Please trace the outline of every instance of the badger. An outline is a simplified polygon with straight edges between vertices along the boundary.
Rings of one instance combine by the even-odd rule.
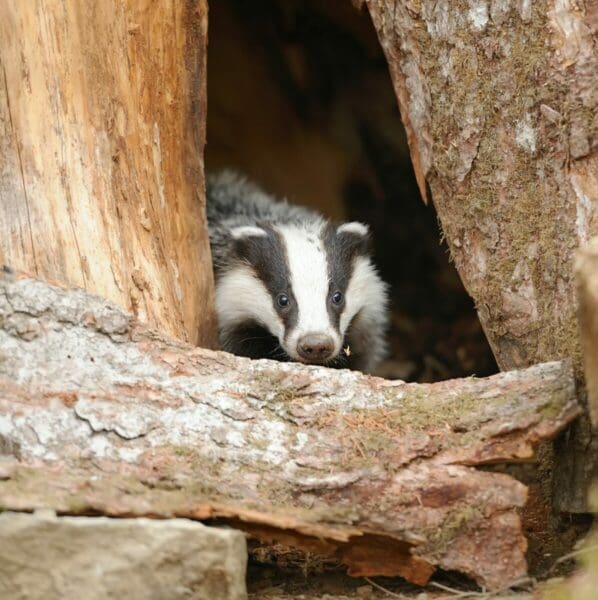
[[[386,354],[385,332],[387,323],[387,287],[378,274],[370,258],[368,226],[360,222],[334,223],[308,209],[277,200],[236,172],[225,171],[208,177],[206,189],[208,226],[214,267],[216,307],[220,343],[223,350],[246,357],[291,361],[371,372]]]

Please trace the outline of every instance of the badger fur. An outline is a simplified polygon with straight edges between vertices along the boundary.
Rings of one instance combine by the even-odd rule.
[[[207,179],[207,211],[216,285],[216,305],[221,346],[226,351],[253,358],[267,358],[371,371],[385,355],[385,331],[387,320],[387,290],[372,264],[368,251],[368,227],[358,222],[334,224],[308,209],[277,201],[236,173],[226,171]]]

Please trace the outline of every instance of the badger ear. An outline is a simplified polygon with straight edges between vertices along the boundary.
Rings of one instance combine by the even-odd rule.
[[[352,255],[357,254],[368,255],[371,251],[370,242],[369,227],[361,222],[348,222],[338,226],[336,230],[337,237],[342,247]]]
[[[360,222],[355,221],[342,224],[337,227],[337,234],[349,233],[360,237],[365,238],[369,235],[369,228],[367,225]]]
[[[257,226],[238,226],[230,229],[230,233],[233,239],[238,240],[242,240],[254,237],[265,237],[269,234],[262,228]]]
[[[260,261],[268,245],[269,234],[263,227],[250,225],[248,226],[239,226],[230,229],[230,234],[232,238],[231,249],[234,256],[243,261],[253,264]]]

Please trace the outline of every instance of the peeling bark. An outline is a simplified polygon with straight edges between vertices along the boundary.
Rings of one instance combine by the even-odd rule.
[[[479,317],[501,369],[521,368],[540,362],[570,357],[580,375],[582,358],[576,318],[573,261],[576,248],[598,231],[598,154],[594,122],[598,100],[595,81],[598,64],[592,33],[595,4],[565,0],[514,2],[507,0],[422,0],[366,0],[367,5],[387,57],[423,196],[427,180],[454,261],[466,288],[475,301]],[[584,510],[588,475],[588,432],[580,429],[571,439],[577,447],[562,454],[569,463],[557,470],[577,473],[570,485],[559,485],[557,503],[562,510]]]
[[[0,278],[0,449],[0,507],[24,511],[46,506],[64,514],[179,516],[203,520],[220,519],[259,538],[338,557],[354,575],[400,575],[415,583],[425,584],[436,567],[462,571],[484,585],[496,589],[525,574],[525,543],[517,511],[525,505],[526,487],[505,474],[475,470],[474,465],[531,459],[535,442],[552,438],[578,415],[572,367],[556,362],[482,379],[471,378],[434,384],[408,384],[318,367],[250,360],[181,344],[143,326],[110,303],[81,291],[53,288],[42,282],[5,276]]]
[[[81,287],[104,296],[179,339],[210,346],[215,339],[210,252],[203,204],[206,95],[207,0],[185,2],[126,0],[74,0],[39,2],[8,1],[0,3],[0,263],[61,284]]]

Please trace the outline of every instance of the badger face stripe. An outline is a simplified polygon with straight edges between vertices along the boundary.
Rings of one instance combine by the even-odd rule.
[[[247,321],[254,321],[266,327],[280,339],[284,334],[285,326],[273,307],[270,294],[262,282],[248,265],[240,264],[220,274],[216,288],[216,304],[219,327],[224,332],[234,329],[238,324]]]
[[[323,237],[327,255],[329,281],[330,281],[328,308],[330,319],[343,337],[350,321],[354,314],[348,319],[346,318],[347,308],[353,308],[361,302],[361,295],[356,295],[353,290],[348,290],[350,280],[353,274],[356,258],[367,254],[368,236],[368,230],[366,226],[360,223],[346,223],[337,227],[331,224],[327,225]],[[331,301],[333,295],[336,291],[341,292],[343,299],[341,303],[335,304]]]
[[[235,237],[235,244],[234,248],[237,258],[242,264],[250,266],[270,297],[270,305],[273,309],[276,316],[274,320],[269,310],[266,314],[267,318],[261,321],[282,342],[285,332],[295,327],[297,320],[297,307],[290,284],[290,276],[285,248],[282,242],[280,234],[269,225],[263,223],[260,227],[242,228],[238,229],[247,229],[247,235]],[[286,295],[290,301],[287,307],[278,305],[277,298],[282,294]],[[281,334],[278,330],[278,322],[282,322],[284,330]],[[264,233],[259,235],[250,231],[256,229]]]
[[[284,345],[287,352],[294,360],[306,360],[305,356],[301,356],[298,349],[301,340],[312,334],[325,337],[331,345],[330,354],[334,357],[340,352],[342,341],[335,324],[331,321],[328,306],[330,284],[326,250],[323,241],[325,225],[323,221],[302,225],[281,225],[277,227],[285,247],[291,286],[298,311],[297,322],[294,328],[287,331]]]

